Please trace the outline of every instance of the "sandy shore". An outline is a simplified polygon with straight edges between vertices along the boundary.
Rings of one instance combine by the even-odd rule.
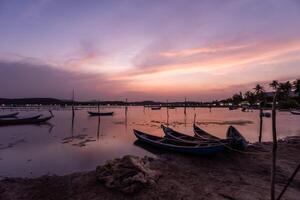
[[[12,178],[4,179],[0,181],[0,200],[66,200],[70,199],[74,200],[85,199],[93,200],[108,199],[186,199],[221,199],[236,200],[240,199],[247,200],[260,199],[262,200],[269,199],[270,183],[271,143],[264,143],[262,144],[256,144],[248,149],[246,153],[230,152],[226,152],[213,156],[207,157],[191,156],[162,152],[150,163],[151,169],[159,171],[162,175],[159,179],[156,184],[143,189],[139,192],[131,195],[125,194],[118,191],[106,188],[102,183],[96,182],[96,171],[77,173],[64,176],[44,176],[32,179]],[[300,137],[295,137],[292,139],[287,139],[283,141],[279,141],[278,148],[278,159],[276,183],[276,190],[278,194],[297,165],[300,161]],[[285,194],[283,199],[298,200],[300,195],[300,175],[299,172]]]

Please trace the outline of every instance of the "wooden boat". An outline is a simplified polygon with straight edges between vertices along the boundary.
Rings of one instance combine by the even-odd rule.
[[[228,106],[229,110],[235,110],[239,108],[235,106],[230,106],[229,108]]]
[[[185,142],[168,138],[164,138],[148,134],[137,130],[133,130],[135,135],[136,136],[138,140],[145,143],[162,149],[169,150],[182,153],[196,154],[199,155],[206,155],[215,154],[220,152],[224,150],[224,145],[216,143],[193,143]]]
[[[216,140],[221,140],[221,138],[214,136],[211,134],[202,129],[194,124],[193,123],[193,127],[195,136],[203,139]]]
[[[214,143],[218,142],[221,143],[225,143],[229,141],[218,139],[220,140],[212,140],[204,138],[191,136],[189,135],[183,134],[185,133],[178,132],[168,127],[161,125],[161,127],[163,130],[167,138],[168,137],[177,140],[185,142],[196,143],[204,143],[202,142],[209,143]]]
[[[113,112],[94,112],[88,111],[88,114],[91,116],[111,116],[115,113]]]
[[[5,118],[11,118],[16,117],[19,113],[20,112],[16,112],[12,113],[3,115],[0,115],[0,119]]]
[[[151,107],[151,110],[160,110],[162,108],[160,107]]]
[[[15,125],[32,124],[36,124],[43,123],[47,121],[53,117],[54,116],[45,117],[41,118],[40,119],[41,115],[36,115],[38,116],[23,118],[7,119],[0,119],[0,126]]]
[[[291,114],[296,115],[300,115],[300,111],[296,111],[290,110]]]
[[[245,150],[247,148],[248,144],[248,142],[246,140],[236,128],[232,126],[229,126],[228,130],[227,131],[227,139],[231,140],[230,141],[230,146],[233,148],[241,150]]]

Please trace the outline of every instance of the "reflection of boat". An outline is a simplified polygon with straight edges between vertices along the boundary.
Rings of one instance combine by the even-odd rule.
[[[24,118],[8,119],[0,119],[0,124],[1,126],[10,125],[15,125],[32,124],[36,124],[43,123],[47,121],[53,117],[53,116],[46,117],[40,118],[41,115],[36,115],[38,116]]]
[[[290,110],[290,112],[294,115],[300,115],[300,111],[296,111]]]
[[[224,145],[217,143],[204,143],[206,142],[200,143],[195,143],[185,142],[167,138],[164,138],[152,135],[136,130],[134,130],[134,133],[137,138],[142,142],[149,144],[156,147],[160,148],[177,152],[194,154],[203,155],[215,154],[224,150]]]
[[[195,136],[200,138],[214,140],[221,140],[221,138],[219,138],[205,131],[199,127],[194,124],[193,127]]]
[[[151,110],[160,110],[162,108],[160,107],[151,107]]]
[[[0,118],[11,118],[16,117],[19,113],[20,112],[16,112],[14,113],[7,114],[1,115],[0,114]]]
[[[88,114],[91,116],[111,116],[115,113],[113,112],[94,112],[88,111]]]
[[[227,138],[231,140],[230,145],[234,148],[242,150],[245,150],[247,148],[248,142],[246,140],[236,128],[232,126],[229,126],[228,130],[227,131]]]

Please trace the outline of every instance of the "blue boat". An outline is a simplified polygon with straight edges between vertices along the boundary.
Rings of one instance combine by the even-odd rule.
[[[223,151],[225,146],[219,143],[198,142],[200,143],[185,142],[173,139],[168,138],[164,138],[148,134],[137,130],[133,130],[135,135],[139,141],[162,149],[174,151],[174,152],[185,153],[201,155],[209,155],[218,153]]]
[[[20,112],[16,112],[8,114],[0,115],[0,119],[5,118],[12,118],[16,117],[19,113]]]
[[[230,141],[230,146],[235,149],[244,150],[247,148],[248,144],[248,142],[236,128],[230,125],[227,131],[227,137],[231,142]]]
[[[219,138],[213,135],[202,129],[194,124],[193,126],[195,137],[198,137],[203,139],[212,140],[221,140],[221,138]]]
[[[163,125],[161,125],[161,127],[163,130],[167,138],[168,137],[177,140],[185,142],[198,143],[219,143],[217,142],[224,144],[228,143],[230,141],[221,139],[216,140],[206,139],[207,138],[196,137],[188,135],[185,134],[174,130],[170,128]]]

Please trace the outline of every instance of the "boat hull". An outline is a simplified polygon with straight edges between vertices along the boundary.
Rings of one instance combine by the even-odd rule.
[[[180,153],[184,153],[200,155],[210,155],[218,153],[223,151],[224,150],[224,146],[223,145],[215,144],[194,144],[170,139],[157,137],[152,135],[146,134],[142,132],[135,130],[134,129],[134,133],[138,140],[142,142],[161,149],[168,150]]]
[[[111,116],[115,113],[113,112],[90,112],[89,110],[88,114],[91,116]]]

